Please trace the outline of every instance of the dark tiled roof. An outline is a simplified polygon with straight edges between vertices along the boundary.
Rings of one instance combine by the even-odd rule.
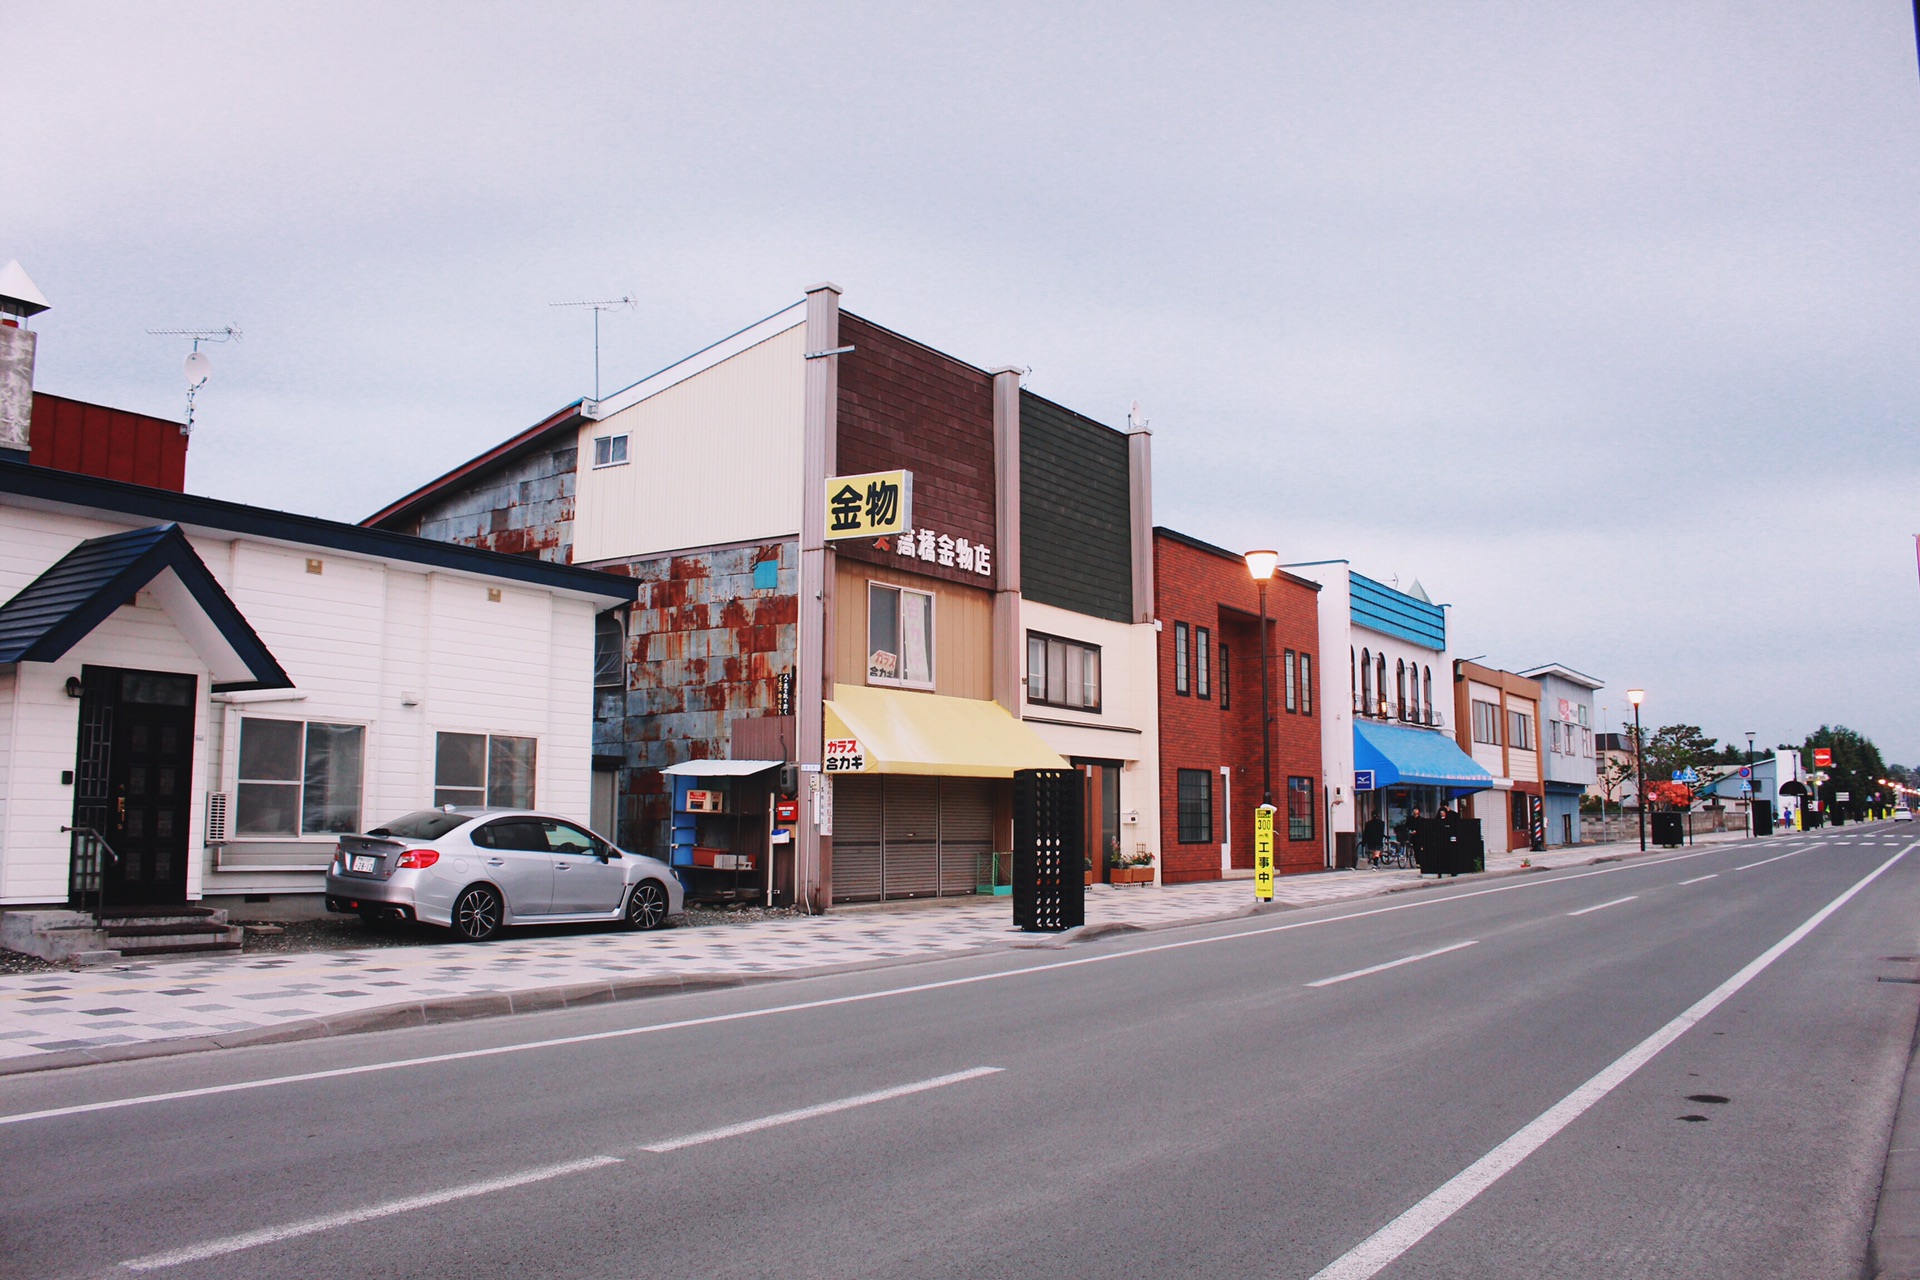
[[[171,569],[252,673],[252,681],[221,683],[216,689],[292,687],[290,679],[198,557],[178,524],[164,524],[84,541],[0,607],[0,663],[56,661],[164,571]]]

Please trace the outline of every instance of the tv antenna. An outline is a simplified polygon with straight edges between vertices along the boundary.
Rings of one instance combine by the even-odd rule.
[[[192,339],[192,350],[185,359],[184,370],[187,386],[187,409],[185,422],[180,429],[183,436],[190,436],[193,427],[197,392],[207,382],[211,368],[210,359],[199,349],[202,342],[225,342],[239,340],[243,335],[238,327],[230,325],[217,328],[183,328],[146,330],[149,335],[183,337]]]
[[[628,295],[616,300],[606,300],[550,303],[550,307],[591,308],[594,314],[594,401],[600,400],[600,317],[602,312],[633,309],[636,305],[636,299]]]

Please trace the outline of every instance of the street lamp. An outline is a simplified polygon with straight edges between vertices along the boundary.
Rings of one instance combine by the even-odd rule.
[[[1627,690],[1627,696],[1634,709],[1635,741],[1636,793],[1640,851],[1644,853],[1646,849],[1646,799],[1644,781],[1644,764],[1640,708],[1645,696],[1644,690],[1635,688]]]
[[[1754,812],[1754,801],[1757,794],[1757,781],[1753,774],[1755,731],[1746,731],[1745,735],[1748,740],[1747,765],[1747,780],[1748,790],[1746,796],[1747,822],[1749,839],[1755,835]]]
[[[1260,621],[1259,642],[1262,698],[1261,709],[1263,764],[1263,805],[1272,805],[1271,704],[1267,627],[1267,586],[1280,562],[1279,554],[1271,549],[1247,552],[1244,558],[1250,573],[1258,588]]]

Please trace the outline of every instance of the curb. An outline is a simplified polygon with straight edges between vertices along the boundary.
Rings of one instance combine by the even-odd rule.
[[[1910,1048],[1876,1205],[1865,1273],[1869,1280],[1920,1280],[1920,1023]]]
[[[997,945],[929,955],[913,955],[769,973],[680,975],[610,979],[514,992],[492,992],[383,1006],[329,1018],[313,1018],[235,1032],[41,1053],[30,1057],[0,1059],[0,1077],[193,1053],[216,1049],[268,1045],[578,1007],[684,993],[693,993],[990,954],[1003,948]],[[1336,906],[1342,903],[1460,883],[1459,877],[1387,885],[1342,899],[1316,903],[1254,903],[1215,915],[1145,925],[1115,921],[1016,940],[1005,945],[1008,950],[1055,949],[1115,936],[1197,926],[1277,913]],[[1920,1196],[1915,1196],[1907,1230],[1913,1269],[1873,1273],[1874,1280],[1920,1280]],[[1920,1192],[1920,1116],[1912,1117],[1914,1155],[1907,1182]],[[1555,869],[1535,866],[1469,874],[1469,883]],[[1641,855],[1636,851],[1599,857],[1568,867],[1616,862]],[[1920,1097],[1920,1077],[1911,1063],[1903,1093]],[[1902,1146],[1897,1128],[1894,1148]],[[1876,1220],[1875,1247],[1881,1230]]]

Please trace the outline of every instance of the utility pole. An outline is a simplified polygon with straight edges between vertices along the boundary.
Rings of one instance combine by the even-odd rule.
[[[1645,697],[1642,689],[1629,689],[1627,696],[1634,709],[1634,735],[1637,814],[1640,852],[1646,852],[1646,810],[1647,798],[1645,793],[1643,739],[1641,724],[1640,706]]]

